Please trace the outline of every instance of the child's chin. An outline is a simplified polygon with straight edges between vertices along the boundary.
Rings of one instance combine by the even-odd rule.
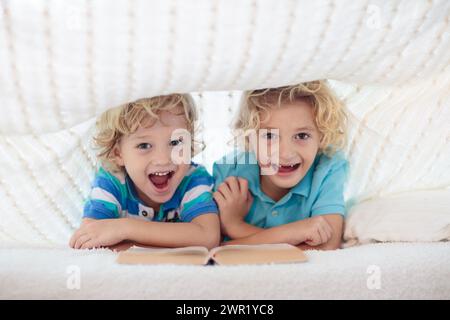
[[[164,203],[168,201],[172,198],[173,194],[174,193],[170,190],[166,193],[162,194],[158,194],[152,193],[150,196],[150,198],[154,201],[158,203]]]
[[[297,177],[282,178],[274,176],[271,179],[274,184],[279,187],[285,189],[289,189],[295,187],[301,180],[301,178]]]

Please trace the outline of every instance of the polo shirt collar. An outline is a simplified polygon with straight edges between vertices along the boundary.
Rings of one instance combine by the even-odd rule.
[[[260,169],[257,163],[255,154],[252,152],[245,152],[246,156],[248,156],[248,163],[246,162],[245,172],[241,175],[248,180],[249,188],[253,195],[263,199],[271,199],[266,195],[265,195],[261,189],[260,182]]]
[[[164,209],[164,211],[171,210],[172,210],[178,207],[181,201],[180,192],[180,188],[177,188],[172,197],[172,198],[163,204],[162,205]]]
[[[295,186],[291,189],[291,193],[307,197],[309,196],[311,187],[313,172],[314,171],[315,163],[313,163],[306,174],[300,182]]]

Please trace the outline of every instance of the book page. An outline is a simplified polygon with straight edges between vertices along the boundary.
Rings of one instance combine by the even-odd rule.
[[[307,261],[307,257],[302,250],[294,246],[287,244],[267,244],[263,245],[236,245],[222,246],[211,250],[210,255],[213,260],[218,264],[225,265],[254,264],[288,263],[295,263]]]
[[[194,265],[203,265],[207,263],[209,259],[208,250],[204,247],[195,247],[173,248],[151,248],[133,247],[128,250],[119,253],[116,261],[120,264],[171,264]]]

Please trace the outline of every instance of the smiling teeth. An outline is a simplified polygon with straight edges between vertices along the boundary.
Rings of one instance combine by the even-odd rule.
[[[152,173],[153,175],[162,176],[167,175],[172,171],[167,171],[165,172],[158,172]]]
[[[291,168],[297,165],[298,164],[293,164],[291,165],[281,165],[284,167],[291,167]]]

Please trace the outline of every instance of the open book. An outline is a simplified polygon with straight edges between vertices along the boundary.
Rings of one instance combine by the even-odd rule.
[[[200,265],[212,264],[227,265],[250,264],[292,263],[304,262],[308,259],[302,250],[294,246],[287,244],[265,244],[263,245],[230,245],[217,247],[209,251],[204,247],[164,248],[153,248],[133,247],[125,251],[119,253],[116,261],[120,264],[177,264]]]

